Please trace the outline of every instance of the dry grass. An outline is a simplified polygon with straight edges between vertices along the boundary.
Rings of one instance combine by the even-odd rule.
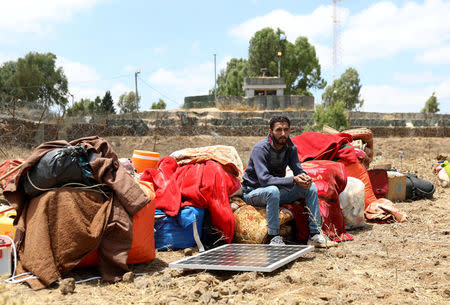
[[[309,254],[271,273],[236,273],[228,272],[176,271],[167,269],[168,263],[184,257],[183,251],[159,252],[152,263],[132,266],[133,272],[146,274],[136,278],[134,283],[124,283],[108,284],[96,282],[77,284],[74,294],[63,296],[56,287],[40,291],[33,291],[24,285],[0,285],[0,304],[59,304],[178,304],[193,303],[246,304],[446,304],[450,297],[450,269],[449,216],[450,188],[445,189],[437,187],[434,199],[398,203],[397,206],[409,215],[409,222],[389,224],[368,224],[366,228],[349,232],[354,236],[355,241],[342,243],[336,248],[320,250]],[[376,162],[390,163],[395,167],[418,173],[420,177],[436,182],[430,168],[437,154],[450,152],[450,140],[440,138],[394,138],[380,139],[376,138],[375,143]],[[162,156],[180,148],[217,144],[234,145],[246,163],[251,147],[261,138],[195,137],[166,139],[156,147]],[[153,145],[150,138],[115,138],[108,139],[121,157],[129,157],[134,148],[146,149],[147,141]],[[96,275],[95,269],[73,272],[68,275],[78,279]],[[30,152],[15,155],[22,158]],[[404,159],[399,159],[400,151],[404,154]]]

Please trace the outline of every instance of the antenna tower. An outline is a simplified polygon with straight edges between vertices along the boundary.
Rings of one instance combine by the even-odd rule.
[[[333,0],[333,52],[332,56],[333,72],[333,80],[336,79],[337,67],[339,63],[340,59],[340,24],[338,8],[338,3],[342,0]]]

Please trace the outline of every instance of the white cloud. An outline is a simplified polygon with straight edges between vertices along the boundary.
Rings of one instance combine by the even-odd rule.
[[[447,47],[440,47],[442,43],[450,39],[450,19],[448,15],[450,11],[450,2],[439,0],[426,0],[422,3],[407,2],[402,6],[398,6],[392,2],[386,1],[381,1],[354,15],[349,16],[349,10],[344,7],[345,1],[338,11],[340,30],[339,48],[340,52],[340,61],[345,65],[354,65],[368,60],[393,56],[403,51],[414,50],[426,50],[424,54],[417,59],[426,62],[434,62],[441,58],[441,62],[448,63],[450,55]],[[288,39],[293,42],[299,36],[306,36],[315,47],[321,63],[326,67],[331,66],[332,30],[332,5],[320,6],[308,15],[295,15],[284,10],[275,10],[263,16],[259,16],[248,20],[232,28],[228,33],[248,42],[255,32],[265,27],[280,28],[285,31]],[[321,45],[321,39],[327,39],[327,45]]]
[[[78,62],[74,62],[60,56],[61,57],[57,57],[56,64],[57,67],[62,67],[67,78],[69,83],[91,82],[96,81],[100,79],[100,77],[95,68]]]
[[[53,22],[64,22],[68,21],[79,11],[88,9],[95,5],[100,0],[41,0],[37,1],[33,0],[17,0],[13,1],[2,1],[0,12],[0,30],[4,30],[17,33],[23,32],[40,33],[48,31],[48,23]]]
[[[187,95],[207,94],[208,90],[214,85],[214,67],[212,62],[202,63],[203,64],[182,68],[184,69],[172,71],[162,68],[158,70],[149,77],[149,82],[157,86],[172,87],[173,89],[166,91],[175,93],[182,92]]]
[[[426,99],[432,94],[423,88],[406,88],[394,87],[390,85],[366,85],[361,88],[361,96],[364,100],[362,111],[373,112],[417,112],[422,109]]]
[[[325,6],[320,6],[314,10],[310,15],[295,15],[287,11],[281,9],[275,10],[263,16],[258,16],[232,28],[229,32],[230,35],[234,36],[246,41],[250,40],[254,33],[266,27],[270,27],[274,29],[279,28],[285,32],[289,41],[295,41],[296,38],[300,36],[305,36],[312,40],[322,36],[327,37],[331,37],[332,31],[332,5],[327,5]],[[342,7],[339,11],[340,20],[346,20],[350,11]]]
[[[134,91],[134,89],[132,89],[122,83],[115,83],[110,91],[116,106],[117,106],[118,101],[120,96],[121,95],[125,93],[129,93],[130,91]]]
[[[423,107],[427,99],[435,92],[440,104],[440,113],[450,113],[450,76],[447,79],[442,81],[442,82],[420,87],[395,87],[391,85],[366,85],[361,88],[361,96],[364,100],[364,105],[361,111],[376,112],[419,112]]]
[[[443,78],[435,75],[430,71],[424,71],[426,72],[412,73],[407,74],[405,73],[394,73],[393,78],[393,80],[402,84],[409,85],[423,84],[435,82],[443,80],[441,79]]]
[[[208,91],[214,87],[214,61],[208,61],[196,65],[192,65],[176,70],[169,70],[161,68],[151,75],[148,80],[149,84],[154,88],[166,96],[161,96],[160,93],[153,91],[154,99],[161,97],[166,101],[169,109],[180,106],[184,103],[184,96],[202,95],[208,94]],[[219,62],[217,62],[217,75],[220,70],[225,68],[227,63],[231,58],[230,56],[226,56]],[[171,100],[166,100],[168,96]]]
[[[316,55],[319,60],[320,65],[322,70],[332,67],[332,50],[331,48],[321,44],[315,44]]]
[[[117,105],[119,98],[123,93],[127,93],[135,90],[130,88],[122,83],[114,83],[111,88],[108,84],[101,85],[94,87],[90,85],[84,87],[79,85],[71,87],[70,90],[74,97],[74,101],[78,101],[83,98],[87,98],[93,100],[98,96],[102,99],[105,94],[107,90],[109,90],[113,99],[117,111]]]
[[[448,77],[448,78],[439,84],[434,91],[437,93],[435,94],[443,107],[445,102],[446,104],[447,113],[450,113],[450,77]],[[440,101],[441,99],[445,101]]]
[[[86,98],[93,99],[97,96],[103,97],[106,90],[101,89],[97,87],[93,87],[93,83],[100,81],[100,76],[96,69],[90,66],[77,62],[72,61],[66,58],[59,56],[56,61],[56,67],[62,67],[66,76],[68,80],[69,86],[69,91],[73,96],[75,101],[78,101],[82,98]]]
[[[444,45],[446,46],[442,46],[431,49],[426,50],[423,54],[416,56],[416,61],[421,63],[428,64],[434,64],[441,65],[450,64],[450,45]]]
[[[352,58],[352,62],[343,62],[346,64],[353,64],[377,58],[390,57],[400,53],[401,51],[426,49],[438,46],[444,41],[450,39],[450,19],[448,15],[450,11],[450,2],[444,2],[440,0],[428,0],[420,4],[408,2],[402,7],[398,7],[391,2],[380,2],[373,5],[359,13],[349,18],[348,24],[344,25],[341,42],[343,52],[347,54]]]

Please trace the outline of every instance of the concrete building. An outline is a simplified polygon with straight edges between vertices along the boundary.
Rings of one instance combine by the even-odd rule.
[[[268,77],[262,76],[264,77],[253,77],[244,79],[244,84],[243,89],[245,93],[246,98],[257,96],[266,96],[270,95],[283,96],[284,94],[284,89],[286,89],[286,85],[284,79],[279,77]]]

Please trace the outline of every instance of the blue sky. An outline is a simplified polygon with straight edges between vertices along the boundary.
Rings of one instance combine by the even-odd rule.
[[[324,78],[331,84],[333,71],[332,64],[333,34],[332,0],[326,1],[272,1],[254,0],[228,1],[60,0],[18,0],[3,2],[0,12],[0,63],[25,56],[30,51],[54,53],[58,58],[58,65],[63,67],[69,81],[69,88],[76,101],[83,97],[94,98],[110,90],[116,103],[121,94],[135,89],[134,72],[139,68],[138,90],[141,97],[141,110],[148,110],[152,103],[163,97],[171,110],[182,106],[184,96],[206,94],[214,85],[214,59],[213,54],[217,54],[217,74],[232,57],[248,58],[248,42],[255,32],[267,26],[284,30],[288,40],[293,41],[299,36],[306,36],[316,49]],[[419,112],[426,101],[434,91],[439,101],[441,113],[450,113],[450,1],[438,0],[416,1],[369,1],[341,0],[338,12],[340,28],[338,76],[350,66],[358,70],[362,85],[361,96],[365,101],[362,111],[391,112]],[[313,91],[317,103],[321,101],[322,90]]]

